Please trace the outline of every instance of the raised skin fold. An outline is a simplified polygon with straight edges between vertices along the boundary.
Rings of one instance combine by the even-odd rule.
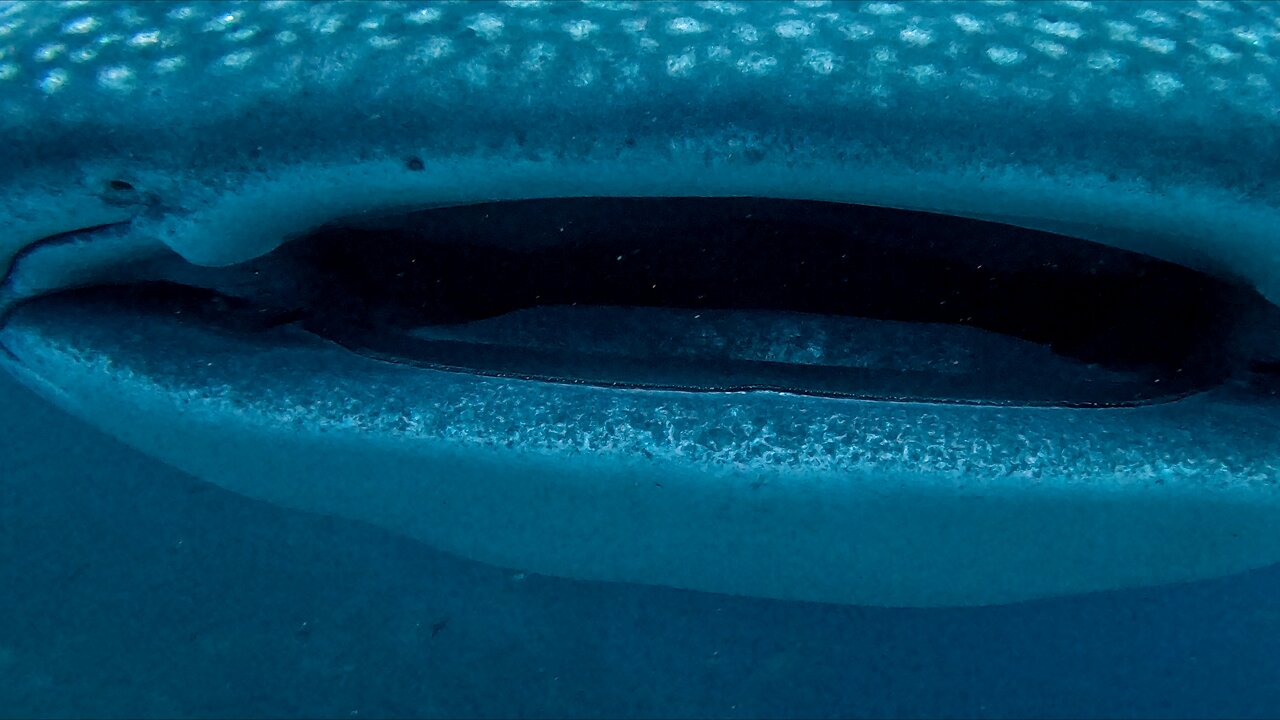
[[[1134,249],[1246,282],[1273,300],[1280,297],[1279,11],[1267,3],[764,3],[10,3],[0,8],[0,209],[3,265],[41,238],[102,223],[131,223],[107,244],[33,250],[8,278],[6,300],[80,281],[84,263],[146,257],[170,247],[195,264],[230,264],[253,258],[329,220],[439,204],[582,195],[753,195],[877,204],[998,220]],[[249,495],[385,524],[478,559],[551,573],[782,597],[893,604],[977,603],[1216,575],[1277,560],[1275,409],[1215,395],[1159,408],[1089,412],[844,404],[766,394],[688,397],[474,381],[479,396],[426,373],[377,384],[355,360],[289,346],[318,367],[302,413],[283,417],[270,381],[237,376],[163,380],[142,343],[100,332],[125,321],[104,312],[98,332],[35,311],[18,313],[2,335],[16,373],[67,407],[169,462]],[[682,444],[682,435],[649,429],[634,453],[584,440],[612,415],[503,415],[498,401],[521,392],[533,408],[599,402],[639,423],[671,404],[696,403],[701,432],[742,438]],[[386,429],[388,408],[355,399],[375,386],[394,396],[416,381],[440,395],[441,431],[417,445]],[[830,463],[811,454],[813,425],[782,434],[772,455],[752,445],[801,417],[888,424],[892,430],[821,434],[837,457],[902,455],[900,466]],[[218,349],[193,329],[131,325],[158,347]],[[970,448],[940,467],[911,447]],[[335,409],[316,387],[342,387],[351,405]],[[988,477],[973,462],[992,455],[1013,460]],[[330,478],[311,478],[308,457],[329,459]],[[240,449],[233,471],[221,463],[223,442]],[[150,420],[119,423],[126,409]],[[561,444],[537,438],[560,427]]]

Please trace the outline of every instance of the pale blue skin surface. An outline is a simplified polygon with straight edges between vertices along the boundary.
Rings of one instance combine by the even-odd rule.
[[[15,266],[9,299],[70,283],[90,255],[109,260],[174,250],[195,263],[237,263],[332,218],[432,203],[578,194],[757,194],[885,204],[1012,221],[1137,249],[1245,280],[1274,298],[1280,262],[1273,230],[1280,222],[1277,188],[1277,15],[1272,5],[1030,4],[515,3],[296,5],[12,5],[5,8],[0,100],[8,143],[1,151],[5,256],[44,236],[93,224],[134,221],[116,245],[54,249]],[[288,359],[316,372],[275,385],[262,358],[230,361],[214,393],[179,372],[202,339],[109,332],[83,354],[44,339],[37,323],[7,337],[21,377],[66,407],[169,462],[248,494],[320,512],[348,513],[493,563],[594,579],[628,580],[744,594],[872,604],[976,604],[1213,575],[1274,561],[1275,408],[1188,405],[1097,415],[838,405],[759,395],[745,400],[540,389],[453,378],[388,378],[321,350]],[[224,442],[291,448],[283,465],[322,451],[352,465],[326,484],[291,486],[288,472],[264,479],[227,464]],[[450,512],[418,513],[406,467],[454,460],[465,455]],[[596,490],[594,477],[641,484],[647,473],[672,473],[687,496],[632,498],[625,489]],[[871,585],[832,573],[832,558],[869,547]],[[837,537],[843,510],[860,508],[877,544]],[[550,484],[519,487],[536,502],[494,507],[523,472]],[[505,539],[481,537],[474,529],[495,516],[517,527]],[[1037,511],[1060,520],[1041,545],[1017,545],[1041,525]],[[359,467],[388,478],[381,496],[363,496]],[[347,433],[340,442],[285,434],[297,426]],[[174,416],[173,401],[190,395],[208,401],[201,411]],[[1142,507],[1156,518],[1129,537],[1125,521]],[[1001,499],[990,516],[965,504],[992,492]],[[776,480],[765,493],[744,493],[758,471]],[[644,543],[655,517],[679,527]],[[109,179],[130,181],[138,195],[112,196]],[[920,491],[944,519],[913,511]],[[523,553],[556,536],[570,547]],[[410,444],[374,461],[380,442]],[[1183,532],[1207,515],[1206,537]],[[743,504],[708,517],[724,497]],[[426,172],[408,170],[406,157],[422,158]],[[887,510],[865,500],[889,494]]]

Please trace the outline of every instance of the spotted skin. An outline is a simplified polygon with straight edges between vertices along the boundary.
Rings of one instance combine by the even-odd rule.
[[[1264,289],[1280,288],[1280,256],[1262,232],[1280,212],[1280,9],[1269,3],[1183,2],[8,2],[0,8],[0,215],[11,216],[0,258],[78,218],[128,218],[67,199],[64,224],[32,218],[49,196],[96,195],[107,178],[145,178],[154,203],[173,216],[199,211],[252,176],[303,163],[414,157],[418,162],[444,159],[638,161],[690,160],[720,167],[824,165],[829,172],[870,176],[891,165],[897,174],[967,175],[953,199],[933,209],[994,218],[1002,208],[968,208],[986,177],[1009,170],[1044,180],[1052,188],[1093,186],[1148,196],[1148,207],[1099,210],[1149,226],[1147,216],[1181,205],[1178,196],[1216,197],[1193,218],[1152,232],[1188,236],[1168,243],[1158,238],[1131,239],[1134,230],[1093,238],[1246,277]],[[1004,213],[1012,217],[1057,213],[1044,229],[1065,230],[1078,210],[1038,210],[1044,199],[1018,197]],[[838,199],[927,207],[930,199],[852,192]],[[1214,226],[1241,238],[1232,244],[1209,237]],[[620,185],[609,192],[646,194],[655,190]]]

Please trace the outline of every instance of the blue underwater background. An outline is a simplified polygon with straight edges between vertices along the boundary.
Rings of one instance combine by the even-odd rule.
[[[363,524],[303,514],[240,497],[166,468],[54,410],[6,380],[0,386],[0,432],[6,464],[0,489],[0,715],[150,717],[607,716],[1276,717],[1280,707],[1280,568],[1171,588],[1125,591],[991,608],[911,610],[842,607],[736,598],[640,586],[578,582],[520,574],[455,558]]]

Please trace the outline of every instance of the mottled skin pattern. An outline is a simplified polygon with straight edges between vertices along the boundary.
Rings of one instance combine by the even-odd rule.
[[[0,16],[0,177],[11,215],[30,221],[21,190],[98,193],[106,178],[129,177],[169,214],[191,213],[251,175],[294,164],[414,156],[431,162],[450,158],[634,164],[696,161],[726,177],[742,166],[805,168],[813,164],[846,177],[933,172],[966,178],[954,197],[853,190],[843,198],[986,215],[1038,216],[1053,230],[1101,220],[1044,201],[1069,185],[1151,198],[1147,216],[1180,206],[1178,197],[1214,195],[1213,205],[1188,222],[1155,232],[1186,237],[1132,239],[1132,229],[1101,239],[1269,282],[1277,252],[1260,252],[1256,230],[1280,208],[1279,10],[1268,3],[1062,2],[705,2],[9,3]],[[979,185],[1008,171],[1047,180],[1049,190],[981,208],[973,197],[1004,192]],[[649,194],[663,179],[634,178],[597,188],[606,193]],[[235,256],[186,249],[193,259],[231,261]],[[1247,241],[1208,238],[1216,222],[1225,236],[1252,235]],[[1133,225],[1151,227],[1128,203]]]
[[[194,263],[237,263],[334,217],[433,203],[561,195],[758,194],[883,204],[999,219],[1138,249],[1244,279],[1280,298],[1280,9],[1271,4],[1208,2],[517,2],[11,3],[0,7],[0,203],[0,260],[49,235],[101,223],[133,223],[108,242],[30,253],[8,278],[9,298],[69,283],[78,263],[171,247]],[[1280,417],[1273,406],[1227,392],[1131,411],[925,407],[755,394],[743,397],[570,388],[387,367],[320,345],[247,349],[188,325],[166,329],[118,315],[84,327],[39,304],[4,335],[24,379],[77,413],[178,466],[258,498],[370,520],[480,560],[549,573],[799,599],[915,605],[984,603],[1211,576],[1276,560]],[[254,467],[263,444],[303,480]]]

